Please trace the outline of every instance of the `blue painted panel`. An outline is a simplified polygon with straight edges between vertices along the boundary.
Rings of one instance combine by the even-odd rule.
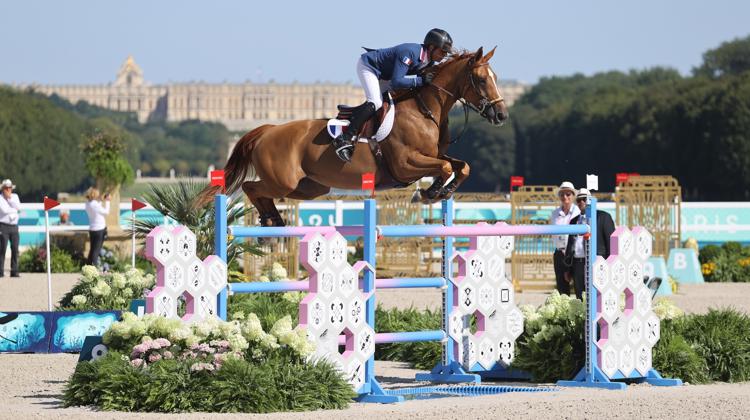
[[[18,317],[9,322],[0,325],[0,352],[20,352],[47,353],[49,350],[49,344],[50,332],[52,329],[52,319],[49,312],[0,312],[0,317],[14,314]]]
[[[118,320],[120,316],[120,311],[97,311],[93,312],[16,312],[6,313],[0,312],[0,319],[6,315],[12,314],[17,315],[16,319],[0,325],[0,352],[58,353],[63,352],[79,352],[87,335],[102,335],[114,321]]]
[[[675,248],[670,251],[669,258],[667,264],[669,274],[679,283],[704,283],[704,279],[701,270],[700,264],[695,251],[690,248]]]
[[[101,336],[109,328],[111,324],[119,319],[120,311],[98,311],[94,312],[53,312],[53,334],[49,350],[52,353],[65,352],[80,352],[83,346],[84,341],[87,336]]]

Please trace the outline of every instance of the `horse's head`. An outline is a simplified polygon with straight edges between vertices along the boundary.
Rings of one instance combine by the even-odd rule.
[[[497,125],[502,125],[508,117],[508,110],[498,86],[496,73],[492,69],[489,63],[490,58],[494,55],[495,47],[487,55],[483,55],[483,48],[480,47],[478,51],[471,56],[468,60],[466,71],[468,75],[468,82],[464,84],[461,95],[470,106],[491,123]]]

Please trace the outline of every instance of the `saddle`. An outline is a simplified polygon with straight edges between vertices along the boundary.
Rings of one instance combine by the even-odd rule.
[[[362,142],[367,142],[367,139],[375,137],[379,129],[383,124],[388,114],[389,109],[393,106],[391,97],[389,92],[383,93],[383,105],[368,121],[363,124],[359,133],[356,133]],[[352,112],[357,108],[345,105],[337,105],[338,112],[339,111],[335,119],[341,121],[349,122]],[[390,126],[387,131],[390,132]],[[385,133],[386,137],[389,133]],[[379,141],[383,139],[375,139]]]

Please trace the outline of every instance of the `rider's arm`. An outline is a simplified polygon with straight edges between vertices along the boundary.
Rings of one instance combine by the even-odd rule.
[[[390,83],[393,89],[402,89],[422,86],[423,82],[421,76],[406,77],[410,67],[416,65],[419,60],[418,53],[416,57],[411,53],[406,54],[401,54],[397,60],[395,60],[394,67]]]

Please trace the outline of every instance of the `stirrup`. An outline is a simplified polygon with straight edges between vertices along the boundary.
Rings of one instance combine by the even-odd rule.
[[[344,138],[345,134],[343,134],[332,140],[332,146],[334,147],[336,155],[344,162],[351,162],[352,157],[356,139],[349,140]]]
[[[354,149],[354,143],[344,143],[335,149],[335,153],[342,161],[347,162],[351,162],[352,157]]]

